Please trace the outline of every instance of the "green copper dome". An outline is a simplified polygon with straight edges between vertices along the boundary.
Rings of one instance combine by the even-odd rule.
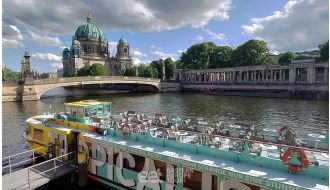
[[[66,47],[65,49],[64,47],[63,54],[69,52],[70,52],[69,48]]]
[[[81,46],[80,42],[77,40],[73,40],[73,41],[72,45],[75,46]]]
[[[121,38],[118,43],[120,44],[124,44],[127,45],[128,43],[126,39],[125,38]]]
[[[74,38],[76,39],[80,38],[95,39],[99,40],[97,39],[105,40],[105,39],[104,35],[102,31],[97,25],[92,22],[92,18],[90,13],[87,18],[87,23],[84,24],[79,26],[76,31],[75,34]]]

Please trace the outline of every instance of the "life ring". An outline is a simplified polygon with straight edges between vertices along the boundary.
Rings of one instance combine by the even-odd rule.
[[[282,138],[283,136],[283,132],[288,128],[285,126],[283,127],[281,127],[279,131],[279,137]],[[295,136],[296,136],[296,133],[294,128],[288,127],[290,128],[290,132]]]
[[[129,137],[132,132],[132,128],[124,123],[122,123],[120,129],[120,130],[125,138]]]
[[[297,149],[289,149],[288,151],[284,153],[282,157],[282,161],[283,161],[285,165],[288,165],[288,167],[291,171],[296,172],[298,172],[305,168],[308,168],[309,164],[309,161],[304,151]],[[294,153],[298,153],[301,160],[302,160],[302,164],[298,166],[294,165],[289,163],[289,157],[291,157]]]

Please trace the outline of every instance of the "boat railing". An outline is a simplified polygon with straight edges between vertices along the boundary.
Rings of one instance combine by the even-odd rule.
[[[324,164],[328,165],[328,161],[326,159],[330,153],[327,151],[314,148],[309,148],[300,146],[296,146],[271,142],[252,139],[246,139],[238,137],[234,137],[208,133],[176,129],[165,126],[158,126],[151,123],[146,122],[143,130],[138,129],[141,124],[133,123],[126,121],[124,122],[118,122],[118,125],[116,125],[115,129],[120,129],[120,125],[121,126],[128,124],[133,128],[132,132],[142,135],[148,135],[148,128],[153,129],[151,131],[162,130],[162,135],[154,135],[153,138],[161,138],[170,140],[174,140],[178,142],[185,143],[190,143],[201,146],[208,146],[214,148],[222,149],[231,151],[242,152],[246,141],[250,147],[249,148],[250,153],[254,153],[253,150],[254,148],[260,151],[257,155],[259,156],[277,159],[281,159],[284,152],[290,149],[298,149],[309,153],[309,159],[311,160],[311,164],[318,166],[321,161]],[[204,142],[198,141],[193,142],[192,138],[190,138],[191,142],[183,140],[188,137],[204,138]],[[277,152],[276,156],[270,156],[272,152]],[[315,157],[315,153],[322,156]],[[218,138],[217,142],[214,138]],[[264,150],[263,154],[260,152]],[[227,145],[225,148],[225,142]],[[151,136],[150,129],[149,131]]]
[[[32,163],[34,166],[36,159],[43,157],[44,156],[38,155],[36,153],[37,150],[46,149],[49,147],[47,146],[43,146],[38,148],[26,151],[16,154],[12,155],[2,158],[2,173],[9,173],[9,174],[13,172],[13,170],[17,170],[18,166],[20,166],[24,164],[28,164]],[[25,158],[28,157],[32,157],[28,159]],[[17,168],[14,168],[15,167]]]
[[[56,175],[58,169],[63,166],[75,164],[76,159],[74,150],[73,152],[68,153],[40,163],[23,169],[15,172],[21,172],[25,170],[27,174],[27,177],[14,183],[7,185],[6,188],[10,187],[23,182],[28,181],[28,187],[31,188],[31,183],[36,180],[37,180],[44,174],[48,172],[53,171],[53,174]],[[40,171],[35,168],[44,168],[45,170]],[[63,158],[67,157],[72,158],[67,160]],[[37,173],[33,176],[32,173]],[[60,162],[60,164],[57,163]],[[11,174],[6,174],[9,175]]]

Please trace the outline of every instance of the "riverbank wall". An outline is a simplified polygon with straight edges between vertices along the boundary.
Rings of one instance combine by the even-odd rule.
[[[256,84],[252,85],[232,84],[182,84],[182,87],[181,91],[188,92],[204,92],[205,94],[212,95],[235,96],[265,97],[268,98],[277,98],[300,99],[323,100],[329,100],[329,93],[327,85],[305,85],[299,84],[291,85],[293,84],[288,85],[270,84]]]

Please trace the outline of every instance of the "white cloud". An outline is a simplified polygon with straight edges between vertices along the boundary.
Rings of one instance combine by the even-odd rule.
[[[253,35],[257,38],[266,41],[272,51],[285,52],[289,50],[296,51],[316,49],[319,44],[326,42],[329,38],[328,36],[329,32],[329,1],[317,0],[292,0],[287,2],[283,9],[284,10],[274,12],[273,14],[265,17],[251,19],[251,24],[246,25],[242,25],[243,31],[244,34]]]
[[[23,42],[18,40],[12,39],[7,39],[3,38],[2,41],[2,47],[5,48],[19,48],[24,47],[24,46]]]
[[[108,42],[110,55],[115,56],[115,54],[118,42],[110,41]]]
[[[61,56],[56,55],[51,53],[40,53],[36,52],[38,53],[32,54],[32,58],[36,60],[45,61],[61,61]]]
[[[24,47],[23,40],[22,42],[23,38],[21,31],[17,28],[17,26],[7,24],[4,20],[3,23],[3,28],[2,33],[3,37],[2,42],[3,43],[2,46],[4,48],[19,48]]]
[[[194,39],[197,41],[202,41],[204,38],[203,37],[199,35],[200,36],[196,36]]]
[[[137,57],[147,57],[147,54],[143,53],[137,49],[138,50],[133,50],[132,54]]]
[[[50,67],[57,70],[58,69],[62,69],[63,68],[63,64],[60,62],[54,62],[56,63],[52,63],[51,62]]]
[[[178,54],[182,54],[182,53],[187,51],[187,49],[183,49],[185,50],[178,50],[177,52]]]
[[[136,65],[144,64],[145,65],[149,65],[151,61],[149,60],[142,60],[138,58],[132,58],[133,64]]]
[[[3,17],[7,22],[20,27],[25,27],[33,31],[38,31],[39,35],[62,34],[72,34],[77,27],[86,21],[86,16],[89,8],[91,8],[94,22],[100,26],[105,31],[120,29],[126,29],[130,31],[160,31],[174,29],[186,26],[192,26],[199,27],[207,25],[212,20],[229,20],[229,15],[228,13],[231,8],[232,0],[191,0],[188,2],[185,0],[140,0],[142,1],[131,0],[111,1],[113,0],[88,2],[75,0],[57,1],[31,0],[27,3],[15,0],[3,0]]]
[[[155,45],[151,45],[150,48],[152,49],[161,50],[163,48]]]
[[[227,40],[226,35],[222,33],[218,33],[214,32],[209,29],[202,27],[202,30],[206,32],[210,37],[211,35],[211,39],[223,41],[221,40]]]
[[[178,54],[172,53],[165,53],[161,51],[157,50],[156,51],[152,51],[154,52],[150,53],[162,59],[165,59],[169,57],[173,60],[175,61],[176,59],[174,58],[178,56]]]
[[[31,31],[32,30],[28,30],[28,39],[41,46],[58,46],[62,44],[61,40],[57,37],[53,37],[40,35],[36,33]]]

